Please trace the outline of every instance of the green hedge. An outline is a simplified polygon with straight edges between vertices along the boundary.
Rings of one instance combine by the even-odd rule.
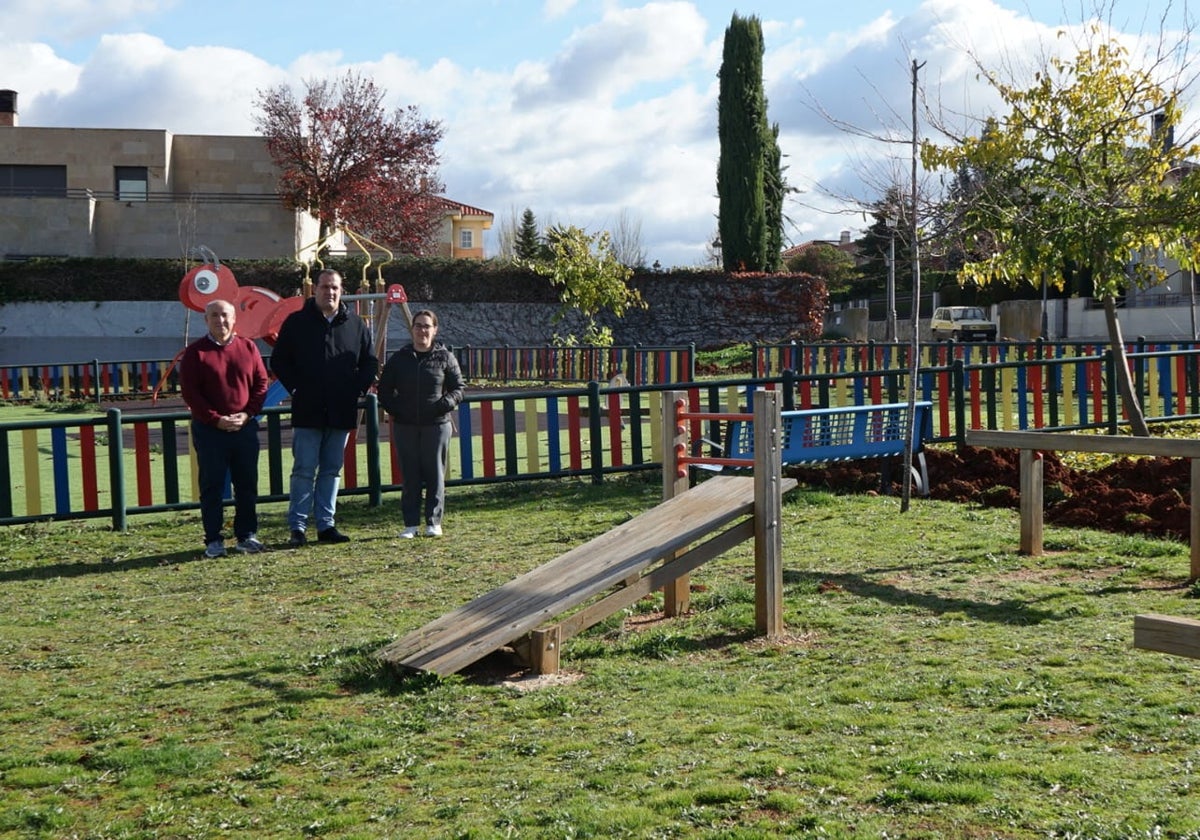
[[[33,301],[177,301],[179,283],[184,274],[199,263],[157,259],[72,258],[68,259],[36,259],[19,262],[0,262],[0,304]],[[559,303],[558,292],[547,279],[507,261],[401,257],[381,269],[385,284],[400,283],[410,299],[426,302]],[[240,285],[264,287],[286,297],[294,294],[302,287],[305,269],[291,260],[228,260],[222,262],[232,270]],[[327,260],[326,266],[338,269],[345,279],[347,293],[370,291],[380,273],[378,265],[365,266],[361,258]],[[703,282],[719,281],[737,287],[736,279],[716,269],[678,269],[668,272],[640,272],[633,277],[632,286],[643,288],[665,278],[685,278]],[[314,266],[309,272],[314,279],[319,267]]]
[[[186,264],[180,260],[85,258],[37,259],[21,262],[0,262],[0,303],[27,301],[177,301],[179,280],[198,263]],[[381,269],[385,284],[402,283],[411,299],[425,301],[466,302],[558,302],[557,293],[544,278],[510,263],[498,261],[402,258]],[[305,276],[304,268],[289,260],[257,261],[228,260],[222,262],[232,270],[240,285],[264,287],[286,297],[300,290]],[[347,293],[370,291],[379,276],[378,265],[365,267],[366,283],[364,288],[364,265],[362,259],[336,259],[325,262],[328,267],[336,268],[344,275]],[[310,269],[313,279],[320,267]]]

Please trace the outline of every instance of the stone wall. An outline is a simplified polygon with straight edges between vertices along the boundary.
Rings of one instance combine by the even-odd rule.
[[[185,336],[195,338],[204,333],[203,317],[175,302],[101,302],[12,303],[0,306],[0,365],[109,360],[168,359],[184,346]],[[665,276],[641,280],[639,286],[649,308],[628,311],[625,317],[601,319],[612,328],[617,345],[674,346],[693,344],[702,348],[750,341],[785,342],[806,326],[798,312],[795,289],[802,280],[782,278],[758,278],[735,285],[721,280]],[[441,339],[454,346],[538,346],[553,342],[555,335],[581,334],[584,327],[577,315],[555,322],[558,305],[531,303],[470,303],[410,301],[412,311],[427,307],[438,313]],[[400,317],[390,319],[388,343],[391,348],[409,340]]]

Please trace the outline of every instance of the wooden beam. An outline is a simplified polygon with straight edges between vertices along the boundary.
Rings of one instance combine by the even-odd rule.
[[[1134,646],[1137,648],[1167,653],[1200,660],[1200,620],[1156,614],[1135,615],[1134,624]]]
[[[1110,453],[1120,455],[1136,455],[1195,458],[1200,457],[1200,440],[1116,435],[1052,433],[1026,431],[966,430],[965,441],[967,445],[977,447],[1032,449],[1042,451],[1077,451]]]

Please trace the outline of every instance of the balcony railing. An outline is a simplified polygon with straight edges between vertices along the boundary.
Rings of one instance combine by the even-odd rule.
[[[17,187],[0,187],[0,198],[35,198],[88,199],[98,201],[109,201],[163,203],[244,203],[277,204],[281,203],[280,197],[274,193],[250,194],[245,193],[203,192],[178,193],[164,192],[138,193],[134,192],[100,191],[83,188]]]

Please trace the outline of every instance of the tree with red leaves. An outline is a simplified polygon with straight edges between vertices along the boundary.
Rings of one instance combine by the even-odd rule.
[[[268,152],[281,171],[279,192],[288,209],[308,211],[319,220],[322,240],[339,223],[403,254],[429,254],[444,214],[438,197],[443,188],[437,173],[439,158],[437,147],[443,133],[439,122],[423,119],[415,105],[397,109],[390,117],[381,105],[385,93],[369,80],[349,72],[338,81],[308,80],[303,98],[299,101],[286,84],[257,93],[255,124],[266,141]]]

